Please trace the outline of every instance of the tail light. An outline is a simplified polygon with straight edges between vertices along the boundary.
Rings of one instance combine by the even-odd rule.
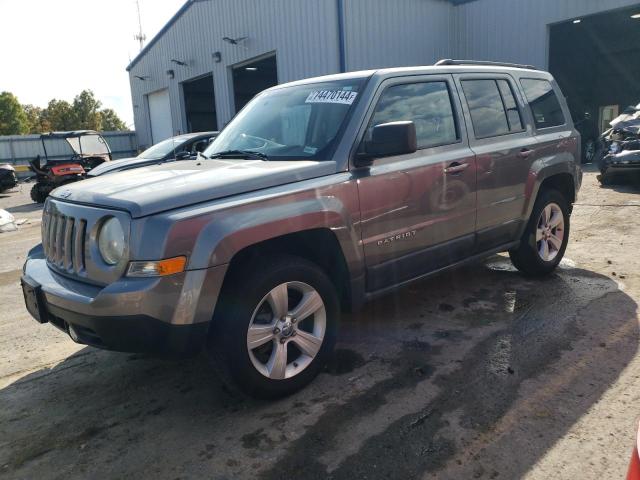
[[[85,172],[84,168],[78,164],[63,164],[61,165],[52,166],[51,170],[54,176],[60,176],[77,174],[80,175],[84,174]]]

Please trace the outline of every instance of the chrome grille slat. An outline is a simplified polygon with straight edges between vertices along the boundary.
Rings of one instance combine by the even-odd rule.
[[[41,234],[44,253],[46,258],[48,255],[48,224],[50,215],[46,209],[43,211],[43,215],[41,225]]]
[[[66,225],[66,217],[62,215],[58,218],[56,226],[55,240],[56,244],[56,251],[55,262],[58,266],[62,266],[64,255],[64,228]]]
[[[84,258],[84,244],[86,232],[86,220],[82,219],[76,221],[75,234],[74,238],[73,257],[74,269],[77,274],[85,269]]]
[[[53,262],[55,258],[56,254],[55,233],[56,232],[57,216],[55,213],[52,213],[50,219],[48,227],[48,236],[49,252],[48,259]]]
[[[72,244],[74,225],[75,219],[71,217],[67,217],[64,229],[64,256],[63,267],[68,270],[73,270],[73,266],[72,262],[73,256],[72,257],[73,243]]]

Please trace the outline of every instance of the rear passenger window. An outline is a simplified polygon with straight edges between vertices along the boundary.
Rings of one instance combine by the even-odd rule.
[[[424,148],[453,143],[459,139],[454,118],[454,113],[448,88],[446,82],[422,82],[424,83],[405,84],[392,86],[386,89],[380,98],[370,124],[370,128],[381,124],[398,121],[413,121],[416,127],[418,148]]]
[[[559,102],[550,82],[542,79],[521,79],[521,83],[533,114],[535,124],[538,129],[562,125],[566,122]]]
[[[469,108],[474,131],[476,138],[483,138],[507,134],[524,130],[523,129],[520,113],[514,95],[507,80],[480,79],[476,80],[462,80],[462,85],[467,104]]]

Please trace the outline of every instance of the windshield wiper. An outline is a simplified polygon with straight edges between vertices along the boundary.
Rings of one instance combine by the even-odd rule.
[[[213,154],[208,158],[221,158],[225,157],[234,158],[239,158],[254,159],[267,160],[268,156],[265,154],[260,152],[245,150],[228,150]]]

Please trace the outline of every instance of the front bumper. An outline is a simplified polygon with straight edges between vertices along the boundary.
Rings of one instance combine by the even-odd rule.
[[[123,278],[105,287],[92,285],[63,276],[51,270],[47,265],[40,245],[30,252],[23,269],[23,280],[37,287],[39,297],[44,305],[40,321],[44,323],[48,322],[69,333],[76,342],[106,349],[133,352],[186,353],[199,350],[205,343],[209,326],[227,266],[223,265],[200,270],[192,270],[165,277],[147,278]]]

